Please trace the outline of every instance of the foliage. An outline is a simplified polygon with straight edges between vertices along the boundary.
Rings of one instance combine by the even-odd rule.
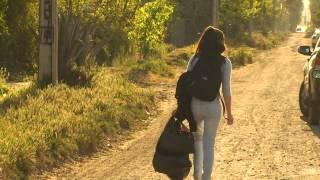
[[[80,29],[84,28],[87,24],[95,24],[95,35],[93,42],[99,44],[102,40],[104,43],[103,49],[94,58],[100,64],[113,64],[113,61],[120,56],[127,56],[139,53],[144,54],[148,50],[155,50],[156,46],[161,44],[166,36],[167,21],[173,12],[173,6],[170,0],[158,0],[154,1],[150,0],[104,0],[98,1],[94,0],[84,1],[62,0],[58,2],[60,20],[67,15],[77,16],[81,22]],[[27,0],[23,1],[17,0],[4,0],[0,2],[0,48],[4,51],[0,55],[0,65],[7,67],[11,71],[16,71],[21,72],[21,70],[28,72],[33,71],[37,69],[38,47],[38,27],[39,22],[38,12],[39,0]],[[145,26],[135,26],[137,22],[142,22],[148,21],[152,28],[147,31]],[[143,40],[147,40],[143,48],[136,48],[142,46]],[[144,36],[140,36],[142,31],[146,32]],[[138,37],[139,40],[136,39],[131,37]]]
[[[229,56],[232,61],[233,65],[238,66],[244,66],[244,65],[253,63],[253,49],[248,47],[242,46],[243,47],[235,48],[231,49],[229,55]]]
[[[94,41],[95,36],[95,32],[97,28],[96,24],[88,22],[86,24],[82,23],[80,17],[75,16],[71,14],[67,14],[65,15],[61,15],[60,19],[59,36],[59,80],[65,81],[69,84],[74,84],[81,83],[81,81],[86,82],[87,77],[80,70],[77,66],[82,66],[86,64],[88,60],[93,60],[99,51],[100,51],[104,44],[104,41],[100,42]]]
[[[117,75],[113,75],[108,71],[101,71],[94,76],[91,87],[74,89],[62,84],[41,89],[36,86],[31,86],[27,93],[18,94],[7,97],[1,105],[0,117],[0,166],[3,172],[8,178],[15,179],[22,179],[28,177],[32,171],[36,169],[40,170],[55,166],[59,162],[73,157],[79,154],[85,154],[94,151],[102,137],[111,135],[118,132],[132,128],[147,117],[147,112],[154,108],[154,96],[152,91],[140,88]]]
[[[150,73],[159,75],[169,77],[173,76],[173,73],[169,67],[166,63],[165,61],[158,59],[154,60],[140,61],[135,65],[134,66],[131,71],[134,73],[141,72],[146,73],[144,74]]]
[[[279,44],[279,43],[287,38],[288,34],[289,33],[284,32],[280,32],[263,34],[262,33],[254,32],[255,33],[247,34],[249,33],[244,34],[237,39],[233,42],[232,43],[233,46],[244,45],[246,45],[253,48],[262,49],[264,50],[272,48]],[[238,43],[241,42],[240,44]]]
[[[315,27],[320,27],[320,10],[319,12],[320,6],[320,1],[316,0],[310,0],[310,6],[311,14],[311,18],[312,22]]]
[[[135,15],[133,22],[133,29],[129,33],[129,38],[137,43],[138,46],[141,51],[145,55],[156,50],[158,46],[162,44],[166,34],[166,29],[167,23],[174,9],[172,5],[165,0],[154,0],[156,1],[149,2],[139,9]]]
[[[288,16],[290,29],[291,31],[295,31],[297,24],[299,24],[301,20],[301,17],[303,8],[303,4],[302,0],[287,0],[283,2],[286,8],[287,7],[289,15]]]
[[[1,97],[5,95],[9,92],[9,88],[7,87],[5,83],[6,83],[6,79],[7,79],[9,75],[5,68],[0,67],[0,97]]]
[[[36,61],[37,53],[37,45],[38,23],[38,0],[6,0],[0,2],[0,47],[1,51],[0,58],[0,65],[6,67],[13,72],[26,71],[26,72],[34,70]]]
[[[231,0],[221,0],[220,13],[221,19],[220,24],[227,34],[232,37],[236,37],[240,35],[244,32],[257,31],[261,31],[265,32],[272,31],[280,31],[293,30],[300,21],[301,14],[303,5],[301,0],[266,0],[262,1],[256,0]]]

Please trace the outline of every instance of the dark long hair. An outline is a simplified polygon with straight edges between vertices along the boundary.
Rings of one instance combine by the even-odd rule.
[[[203,32],[198,43],[198,45],[196,51],[196,55],[198,55],[201,57],[215,57],[221,55],[226,49],[224,41],[224,33],[220,30],[211,26],[208,26]]]

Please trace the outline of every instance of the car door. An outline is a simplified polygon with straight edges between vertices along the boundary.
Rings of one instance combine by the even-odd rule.
[[[319,43],[320,41],[318,41],[317,46],[316,46],[314,51],[313,51],[311,56],[307,59],[307,62],[305,64],[303,70],[304,68],[304,86],[306,91],[304,92],[311,92],[309,91],[310,85],[310,77],[311,73],[310,73],[313,68],[313,64],[312,59],[316,58],[320,50],[320,46],[319,48],[320,43]],[[309,94],[308,95],[309,97]]]

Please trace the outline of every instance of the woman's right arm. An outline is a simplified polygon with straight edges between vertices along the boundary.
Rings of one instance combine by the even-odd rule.
[[[225,96],[224,94],[224,100],[226,105],[227,115],[227,123],[230,125],[234,124],[233,123],[233,117],[231,109],[232,105],[231,107],[232,103],[232,97],[230,96]]]

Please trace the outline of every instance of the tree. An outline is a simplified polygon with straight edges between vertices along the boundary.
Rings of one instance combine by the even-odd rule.
[[[165,0],[155,0],[155,1],[147,3],[136,12],[133,22],[133,27],[129,34],[129,38],[137,44],[141,52],[146,55],[154,51],[163,43],[166,33],[167,27],[167,23],[170,17],[174,10],[173,5]]]
[[[320,25],[320,10],[319,12],[320,6],[320,1],[318,0],[310,0],[310,5],[311,15],[311,19],[314,26],[319,27]]]
[[[3,26],[6,33],[0,40],[0,44],[2,51],[0,58],[5,62],[8,67],[17,71],[24,69],[33,69],[35,62],[37,54],[37,47],[38,25],[38,0],[26,0],[22,1],[18,0],[7,0],[5,1],[1,1],[0,8],[1,9],[0,16],[0,25],[3,33]]]

